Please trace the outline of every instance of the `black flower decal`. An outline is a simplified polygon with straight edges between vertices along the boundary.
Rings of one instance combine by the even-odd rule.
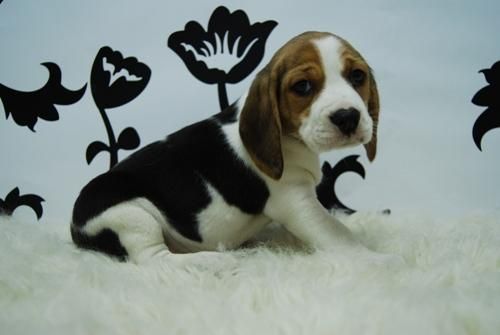
[[[16,208],[23,206],[27,206],[31,208],[35,213],[38,219],[40,219],[43,213],[42,202],[45,200],[39,196],[34,194],[20,195],[19,188],[15,187],[5,198],[5,200],[0,199],[0,214],[8,215],[12,215]]]
[[[67,89],[61,85],[61,71],[58,65],[50,62],[42,63],[49,71],[49,78],[46,84],[41,88],[35,91],[29,92],[18,91],[0,84],[0,99],[2,100],[7,120],[10,114],[14,121],[20,126],[27,126],[30,130],[35,131],[34,128],[39,118],[48,121],[55,121],[59,119],[59,115],[55,105],[69,105],[74,103],[81,99],[86,89],[86,85],[79,90],[73,91]]]
[[[473,132],[472,132],[474,141],[479,150],[482,150],[481,145],[481,141],[484,135],[489,131],[500,126],[500,61],[498,61],[489,69],[484,69],[479,72],[484,74],[485,78],[489,85],[484,87],[477,92],[472,99],[473,104],[487,108],[477,119],[473,127]]]
[[[151,76],[151,72],[148,66],[140,62],[134,57],[123,58],[120,52],[114,51],[109,47],[105,46],[100,49],[94,61],[91,74],[91,88],[93,97],[96,104],[99,108],[112,108],[120,106],[129,102],[138,96],[145,88]]]
[[[151,76],[151,71],[147,65],[140,62],[134,57],[123,58],[122,54],[118,51],[114,51],[109,47],[105,46],[100,49],[93,63],[90,82],[91,86],[92,95],[105,125],[108,138],[110,144],[106,144],[100,141],[94,141],[87,147],[86,156],[87,163],[90,164],[97,154],[103,151],[110,152],[110,169],[118,162],[118,149],[131,150],[137,148],[140,144],[140,139],[136,130],[131,127],[124,129],[120,134],[117,140],[105,109],[118,107],[129,102],[138,96],[145,88]]]
[[[233,84],[242,80],[254,70],[263,58],[265,46],[268,37],[277,24],[276,21],[257,22],[251,25],[245,11],[237,10],[232,13],[223,5],[214,10],[209,20],[206,31],[197,21],[191,21],[186,24],[184,30],[175,32],[168,38],[168,45],[184,62],[190,72],[201,81],[208,84],[218,84],[219,98],[221,110],[229,105],[225,84],[229,83]]]

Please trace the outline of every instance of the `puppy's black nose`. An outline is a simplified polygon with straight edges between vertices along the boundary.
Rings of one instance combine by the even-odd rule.
[[[329,116],[330,121],[339,128],[342,133],[348,136],[354,133],[358,125],[360,118],[360,113],[357,109],[353,108],[347,109],[341,109],[336,111]]]

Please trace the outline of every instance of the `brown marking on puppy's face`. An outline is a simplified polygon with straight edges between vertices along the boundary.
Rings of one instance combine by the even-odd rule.
[[[281,71],[279,90],[278,89],[280,114],[284,135],[298,136],[298,130],[303,120],[309,116],[311,104],[323,89],[325,77],[324,70],[321,64],[320,57],[317,50],[311,41],[324,35],[325,34],[313,32],[300,35],[293,39],[279,51],[276,60],[280,67],[287,70]]]
[[[283,154],[281,148],[281,136],[292,136],[302,141],[312,150],[318,152],[340,147],[372,141],[366,145],[369,158],[374,159],[376,142],[372,135],[378,116],[378,97],[375,84],[369,68],[359,54],[345,41],[329,33],[307,32],[292,39],[276,52],[272,59],[253,81],[243,106],[240,118],[240,135],[244,145],[258,168],[272,178],[279,179],[283,171]],[[353,134],[345,135],[331,121],[331,115],[341,108],[356,108],[361,114],[358,129]],[[362,70],[366,81],[355,86],[351,81],[354,70]]]
[[[378,120],[380,107],[378,90],[372,70],[357,50],[352,47],[350,43],[339,37],[337,37],[344,45],[344,49],[341,54],[343,66],[342,76],[350,83],[360,96],[367,107],[368,113],[373,121],[372,132],[372,136],[370,142],[364,144],[369,160],[373,161],[376,155],[377,141],[377,134]]]

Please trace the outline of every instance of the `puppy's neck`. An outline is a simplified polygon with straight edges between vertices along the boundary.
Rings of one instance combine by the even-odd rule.
[[[285,170],[285,175],[287,169],[300,168],[308,172],[312,177],[316,185],[319,184],[321,177],[321,172],[320,168],[319,155],[307,147],[304,142],[291,136],[282,136],[282,146]]]

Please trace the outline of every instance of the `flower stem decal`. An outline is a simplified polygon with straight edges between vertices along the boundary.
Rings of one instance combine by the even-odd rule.
[[[472,99],[473,104],[487,108],[478,118],[474,124],[472,133],[474,141],[479,150],[481,151],[481,141],[484,135],[489,131],[500,126],[500,61],[498,61],[489,69],[484,69],[479,72],[484,74],[485,78],[489,85],[484,87],[477,92]]]
[[[32,194],[20,195],[19,187],[15,187],[5,198],[5,200],[0,199],[0,214],[8,215],[12,215],[15,210],[16,209],[21,206],[27,206],[31,208],[35,213],[38,219],[40,219],[43,213],[42,203],[44,199],[37,195]]]
[[[55,105],[68,105],[73,104],[80,100],[86,89],[86,84],[80,90],[72,91],[67,89],[61,85],[61,71],[58,65],[50,62],[40,64],[46,67],[49,72],[49,78],[46,84],[41,88],[35,91],[29,92],[18,91],[0,84],[0,99],[2,100],[7,120],[10,114],[14,121],[20,126],[25,126],[34,132],[34,128],[39,118],[48,121],[55,121],[59,119],[59,115]]]
[[[135,57],[124,58],[119,51],[114,51],[109,47],[105,46],[100,49],[94,61],[92,68],[90,84],[93,98],[97,106],[102,119],[105,126],[108,137],[108,144],[98,141],[94,141],[87,147],[86,156],[87,163],[90,164],[97,154],[103,151],[109,152],[110,156],[110,170],[118,161],[118,149],[131,150],[137,148],[140,144],[140,139],[136,130],[129,126],[120,133],[117,140],[109,118],[106,112],[106,108],[114,108],[126,104],[135,98],[144,90],[151,76],[151,72],[148,66],[140,62]]]
[[[224,110],[229,104],[226,88],[227,83],[237,83],[245,78],[257,67],[264,55],[265,44],[271,32],[278,25],[276,21],[257,22],[251,25],[247,16],[243,10],[237,10],[232,13],[223,5],[214,10],[209,20],[206,31],[197,21],[191,21],[186,24],[184,30],[175,32],[169,36],[168,45],[183,61],[191,73],[202,82],[209,84],[217,84],[220,108]]]

